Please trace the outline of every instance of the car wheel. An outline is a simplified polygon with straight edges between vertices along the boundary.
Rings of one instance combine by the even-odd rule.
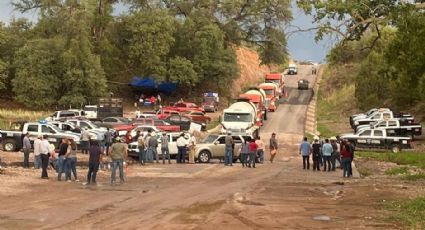
[[[399,145],[392,145],[391,149],[393,153],[397,153],[400,152],[400,148]]]
[[[5,141],[3,145],[3,150],[8,151],[8,152],[15,151],[16,149],[16,141],[12,139],[9,139],[5,140]]]
[[[205,150],[204,150],[200,152],[198,156],[198,162],[201,163],[209,163],[211,158],[211,155],[209,151]]]

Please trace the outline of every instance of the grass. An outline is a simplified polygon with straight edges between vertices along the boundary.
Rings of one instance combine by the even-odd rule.
[[[212,120],[212,121],[208,123],[206,129],[209,130],[214,128],[218,125],[220,124],[219,120]]]
[[[1,129],[5,129],[9,128],[11,122],[23,120],[26,121],[37,121],[41,119],[46,117],[51,114],[49,111],[32,111],[17,109],[0,109],[0,127]]]
[[[337,133],[331,130],[330,129],[327,125],[323,124],[318,122],[317,127],[318,132],[319,130],[320,136],[328,138],[332,137],[337,135]]]
[[[407,167],[394,167],[396,168],[392,168],[385,171],[385,174],[388,175],[394,176],[395,175],[408,174],[409,172],[409,168]]]
[[[372,175],[372,171],[370,169],[363,167],[358,167],[357,169],[359,173],[361,176],[362,177],[366,177]]]
[[[410,181],[412,181],[425,180],[425,173],[421,172],[419,173],[413,174],[409,173],[402,177],[402,179]]]
[[[405,226],[407,226],[411,229],[425,229],[425,197],[420,197],[410,200],[401,201],[397,201],[389,202],[382,205],[387,210],[391,212],[390,216],[387,219],[392,222],[397,223],[401,223]]]
[[[367,158],[374,159],[380,161],[392,162],[401,165],[408,165],[415,166],[422,169],[425,169],[425,153],[417,152],[402,152],[398,153],[384,152],[357,152],[356,155]]]

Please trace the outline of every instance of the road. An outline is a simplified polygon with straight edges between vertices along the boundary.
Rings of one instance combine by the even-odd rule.
[[[314,172],[302,170],[300,158],[297,154],[298,145],[304,133],[305,116],[308,102],[312,95],[312,90],[297,91],[296,83],[299,78],[306,78],[313,84],[315,76],[309,75],[310,67],[301,65],[298,76],[287,76],[288,96],[282,103],[276,112],[270,113],[269,119],[260,134],[266,143],[270,134],[276,131],[281,145],[276,162],[259,165],[256,169],[242,168],[238,163],[231,167],[226,167],[219,163],[187,165],[168,164],[151,165],[144,167],[130,166],[126,185],[108,186],[108,172],[100,172],[99,178],[100,186],[85,186],[79,183],[58,182],[52,179],[27,186],[30,191],[9,195],[0,195],[0,229],[138,229],[324,229],[342,229],[348,227],[365,229],[388,228],[365,218],[366,213],[371,211],[366,199],[365,204],[359,205],[356,200],[362,193],[352,192],[363,190],[368,191],[368,187],[352,189],[351,181],[341,182],[341,172]],[[78,172],[87,172],[84,168]]]

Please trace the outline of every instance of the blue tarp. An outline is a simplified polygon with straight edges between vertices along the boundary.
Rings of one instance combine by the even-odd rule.
[[[141,78],[136,76],[130,81],[130,86],[134,87],[140,90],[154,90],[164,94],[169,95],[173,93],[177,89],[177,85],[176,83],[168,82],[162,82],[161,84],[157,85],[154,79],[149,77]]]

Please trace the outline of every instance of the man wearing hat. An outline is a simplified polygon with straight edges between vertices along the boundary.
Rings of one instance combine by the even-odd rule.
[[[124,175],[124,168],[123,164],[128,154],[128,150],[127,146],[128,145],[123,142],[125,141],[118,137],[115,139],[115,143],[111,146],[109,154],[112,160],[111,185],[114,185],[116,177],[116,171],[117,167],[119,168],[120,180],[121,184],[125,182]]]
[[[322,146],[319,141],[319,137],[315,136],[314,139],[314,141],[312,145],[312,149],[313,167],[313,171],[320,171],[320,161],[322,157]]]
[[[29,168],[29,156],[31,149],[31,144],[29,138],[29,133],[25,133],[25,135],[23,139],[23,150],[24,156],[23,167],[25,168]]]
[[[41,146],[42,136],[40,135],[36,137],[38,138],[34,140],[34,167],[35,169],[39,169],[41,166],[41,154],[40,156],[41,150]]]
[[[157,150],[158,145],[158,141],[155,132],[151,132],[151,138],[149,138],[148,143],[148,150],[152,155],[152,162],[154,157],[157,163],[159,163],[159,158]]]
[[[335,171],[336,169],[336,161],[337,159],[341,168],[340,151],[340,145],[337,141],[337,138],[335,137],[331,137],[331,144],[333,148],[332,156],[331,157],[332,171]]]

